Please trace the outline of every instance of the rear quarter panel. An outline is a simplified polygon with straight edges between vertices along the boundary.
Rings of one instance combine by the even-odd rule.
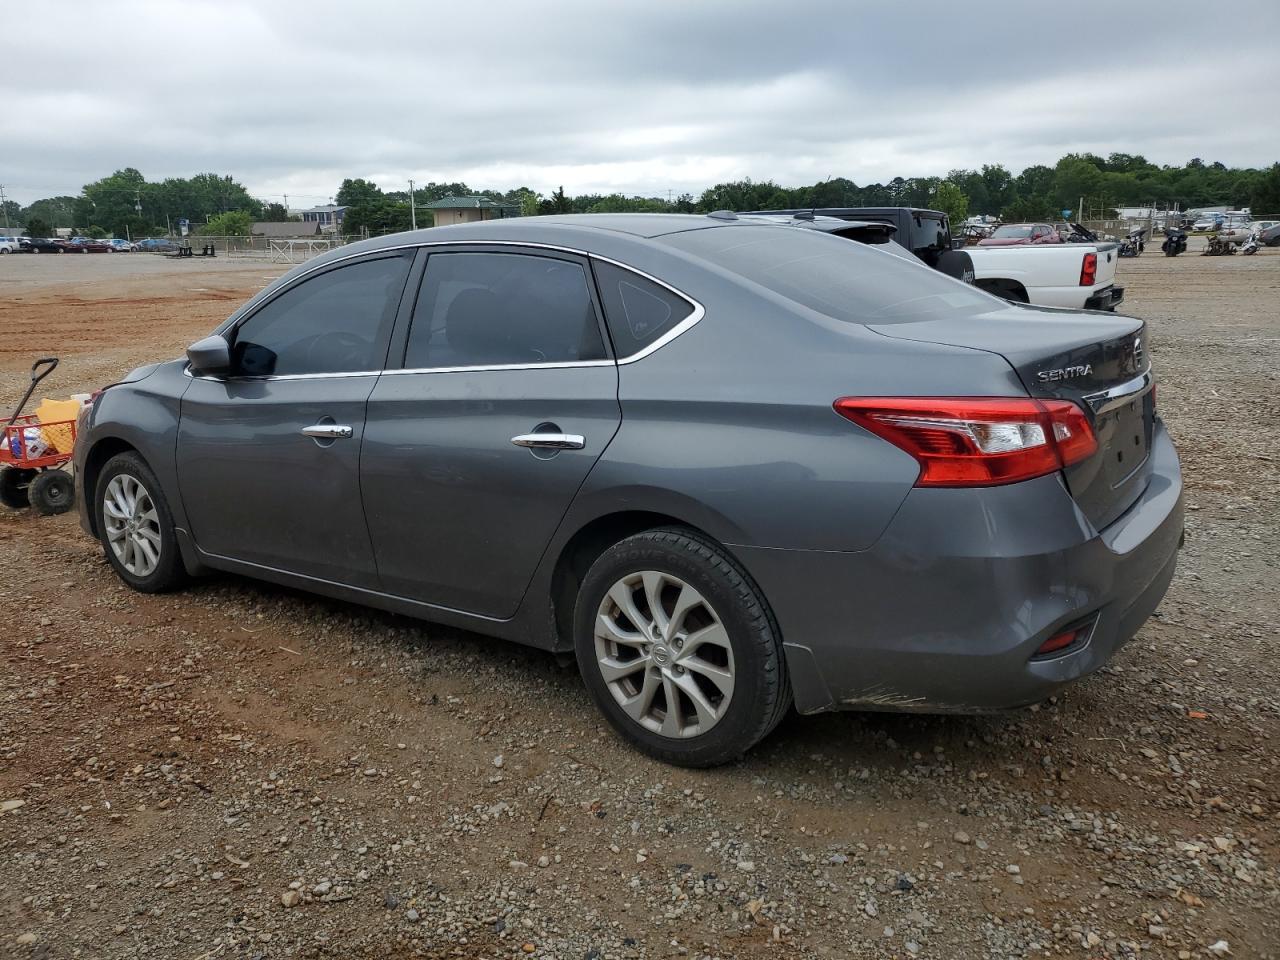
[[[919,475],[915,459],[834,412],[833,401],[842,396],[986,394],[1025,394],[1011,367],[1000,357],[983,351],[898,341],[874,333],[859,324],[837,322],[755,287],[691,276],[685,284],[668,274],[667,279],[705,305],[705,319],[646,358],[619,366],[622,426],[581,490],[569,519],[571,525],[617,509],[652,510],[684,519],[725,543],[780,548],[846,551],[866,549],[883,531]]]

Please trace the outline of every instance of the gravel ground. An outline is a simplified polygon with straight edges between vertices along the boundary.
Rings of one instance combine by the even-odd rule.
[[[123,589],[72,518],[0,512],[0,956],[185,958],[380,957],[732,958],[1280,957],[1280,694],[1275,681],[1277,590],[1280,250],[1249,257],[1163,259],[1156,250],[1120,266],[1130,312],[1150,320],[1161,408],[1182,453],[1188,488],[1188,541],[1174,585],[1159,613],[1107,668],[1040,707],[998,717],[952,718],[854,714],[789,719],[744,762],[714,771],[674,770],[629,751],[604,728],[573,669],[542,653],[226,576],[207,580],[180,594],[148,598]],[[135,363],[175,354],[279,270],[262,266],[105,258],[0,258],[0,403],[17,398],[29,359],[51,350],[66,358],[50,394],[93,388]]]

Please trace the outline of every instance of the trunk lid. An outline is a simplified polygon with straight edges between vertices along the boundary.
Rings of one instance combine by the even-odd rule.
[[[888,337],[972,348],[998,354],[1010,363],[1031,396],[1077,402],[1088,414],[1098,440],[1098,452],[1064,471],[1067,487],[1080,508],[1097,530],[1109,525],[1140,497],[1150,478],[1149,458],[1155,417],[1144,321],[1094,312],[1012,306],[985,314],[867,325],[873,330]]]
[[[1095,290],[1113,285],[1118,265],[1118,243],[1106,242],[1093,245],[1097,255],[1097,266],[1094,286]]]

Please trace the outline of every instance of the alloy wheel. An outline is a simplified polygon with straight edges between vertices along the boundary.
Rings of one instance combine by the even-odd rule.
[[[125,473],[110,479],[103,497],[103,520],[108,542],[116,558],[126,571],[136,577],[145,578],[155,571],[160,561],[162,545],[159,513],[151,495],[138,479]]]
[[[604,596],[596,616],[594,634],[597,665],[611,695],[631,719],[652,732],[677,740],[705,734],[723,718],[733,696],[735,677],[733,651],[726,628],[711,604],[691,585],[669,573],[648,570],[631,573],[616,582]]]

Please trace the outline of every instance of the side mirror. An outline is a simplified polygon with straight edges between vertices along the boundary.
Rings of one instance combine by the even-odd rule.
[[[230,344],[223,336],[214,334],[188,346],[187,353],[191,371],[194,375],[225,376],[231,372],[231,351]]]

